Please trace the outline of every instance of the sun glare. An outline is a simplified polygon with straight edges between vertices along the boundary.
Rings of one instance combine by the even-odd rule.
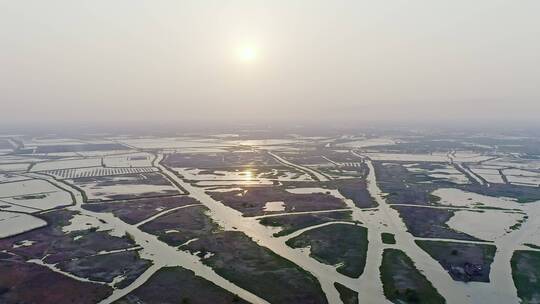
[[[248,170],[243,171],[242,174],[244,176],[244,180],[247,181],[252,181],[253,179],[253,172],[248,169]]]
[[[241,48],[240,47],[239,53],[239,55],[238,53],[240,59],[245,62],[249,62],[254,61],[257,57],[257,52],[255,48],[251,46],[246,46]]]

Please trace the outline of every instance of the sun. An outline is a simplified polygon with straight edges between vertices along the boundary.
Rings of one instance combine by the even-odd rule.
[[[251,46],[244,46],[239,49],[238,55],[240,60],[245,62],[249,62],[253,61],[257,59],[257,51],[255,47]]]
[[[252,181],[252,180],[254,176],[253,177],[253,172],[250,170],[248,169],[242,172],[243,177],[244,175],[244,180],[247,181]]]

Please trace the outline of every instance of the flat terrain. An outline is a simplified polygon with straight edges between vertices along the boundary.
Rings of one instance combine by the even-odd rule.
[[[307,231],[296,237],[288,240],[286,244],[294,248],[302,248],[309,247],[310,252],[310,256],[324,263],[337,266],[336,270],[340,273],[348,276],[358,278],[363,272],[365,264],[368,245],[367,234],[367,229],[363,227],[345,224],[333,224]]]
[[[105,298],[112,292],[112,288],[100,284],[83,282],[70,278],[41,266],[33,264],[27,263],[21,258],[4,253],[0,253],[0,271],[4,274],[10,274],[0,276],[0,299],[2,303],[43,303],[47,304],[62,303],[96,303]]]
[[[351,212],[345,211],[347,212],[334,212],[307,214],[302,214],[283,216],[274,216],[262,218],[260,222],[262,225],[281,228],[281,230],[273,235],[277,237],[283,236],[304,228],[334,221],[349,221],[352,219]]]
[[[342,285],[338,283],[334,283],[335,287],[338,291],[339,292],[341,301],[345,304],[357,304],[358,302],[358,292],[353,291]]]
[[[492,245],[484,244],[473,244],[436,241],[416,241],[418,245],[435,259],[447,270],[454,280],[469,282],[470,281],[489,282],[489,277],[491,264],[495,255],[496,247]]]
[[[310,274],[289,261],[278,256],[267,249],[259,246],[240,232],[222,232],[224,233],[213,234],[184,246],[192,252],[196,252],[201,256],[210,255],[202,261],[213,267],[217,273],[255,293],[272,303],[326,303],[323,293],[316,279]]]
[[[540,252],[536,251],[515,251],[511,261],[512,267],[512,273],[519,298],[525,303],[540,303]]]
[[[208,192],[214,199],[224,204],[240,211],[247,216],[253,216],[266,214],[270,213],[263,210],[267,202],[279,201],[284,203],[285,208],[284,212],[292,212],[315,211],[341,209],[347,207],[340,199],[325,193],[298,194],[289,192],[278,187],[265,187],[244,187],[238,190],[234,190],[229,192]]]
[[[247,302],[206,280],[196,276],[193,272],[179,267],[167,267],[159,270],[141,287],[135,290],[125,297],[115,302],[117,304],[161,303],[165,304],[174,303],[204,304],[208,303],[223,304],[237,303],[242,304]]]
[[[534,134],[467,134],[448,131],[371,129],[346,132],[325,131],[290,134],[275,130],[239,131],[224,134],[114,135],[7,135],[0,140],[0,268],[0,304],[38,303],[65,304],[74,303],[125,304],[162,303],[351,303],[422,303],[493,304],[540,303],[540,256],[540,139]]]
[[[394,249],[386,249],[383,254],[383,259],[381,267],[381,279],[383,283],[384,293],[389,300],[395,303],[445,303],[444,299],[435,289],[432,285],[416,268],[412,260],[402,251]]]

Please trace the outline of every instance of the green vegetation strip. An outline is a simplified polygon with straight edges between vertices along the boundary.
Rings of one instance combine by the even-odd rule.
[[[359,277],[363,272],[365,267],[368,244],[367,233],[367,228],[349,224],[332,224],[307,231],[296,237],[288,240],[286,244],[293,248],[304,248],[310,246],[310,256],[323,263],[331,265],[339,265],[336,270],[340,273],[355,278]]]
[[[345,211],[343,212],[333,212],[313,214],[288,215],[286,216],[275,216],[263,218],[259,221],[261,225],[276,227],[281,227],[284,229],[274,234],[275,237],[284,236],[300,229],[333,221],[352,221],[352,211]]]
[[[184,248],[193,253],[198,252],[199,256],[203,257],[208,253],[213,253],[210,257],[202,259],[203,263],[213,268],[216,273],[233,283],[255,294],[271,303],[303,303],[326,304],[327,300],[318,280],[310,273],[290,261],[259,245],[242,233],[228,231],[213,234],[188,244]]]
[[[340,298],[344,304],[357,304],[359,303],[358,298],[358,292],[355,291],[348,288],[343,285],[336,282],[334,285],[340,295]]]
[[[403,251],[396,249],[385,249],[383,253],[383,261],[380,270],[384,293],[387,299],[395,303],[429,303],[431,304],[446,303],[445,299],[441,296],[433,286],[427,279],[415,266],[413,262]]]
[[[425,251],[433,258],[439,262],[444,269],[448,271],[451,276],[454,280],[467,282],[471,281],[484,282],[489,282],[490,268],[494,258],[496,250],[496,246],[488,244],[471,244],[455,242],[441,241],[416,240],[416,244]]]
[[[512,259],[511,258],[512,275],[517,292],[519,297],[523,303],[540,303],[540,252],[534,251],[529,251],[519,250],[514,252]]]
[[[144,284],[126,296],[115,302],[115,304],[163,303],[177,303],[181,304],[198,303],[229,304],[232,303],[247,303],[236,295],[232,294],[211,282],[195,275],[192,271],[179,267],[167,267],[159,270]]]
[[[382,242],[385,244],[396,244],[395,235],[391,233],[382,233],[381,236]]]
[[[533,249],[540,249],[540,246],[533,244],[529,243],[525,243],[524,245],[529,247]]]

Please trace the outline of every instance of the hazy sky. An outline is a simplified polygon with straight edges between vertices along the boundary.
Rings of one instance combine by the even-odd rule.
[[[221,1],[51,0],[0,0],[0,121],[14,123],[73,121],[200,121],[248,122],[260,119],[265,122],[302,121],[319,121],[323,124],[337,121],[420,120],[537,120],[540,112],[540,0],[480,0],[304,1]],[[255,58],[248,60],[240,55],[247,49]]]

